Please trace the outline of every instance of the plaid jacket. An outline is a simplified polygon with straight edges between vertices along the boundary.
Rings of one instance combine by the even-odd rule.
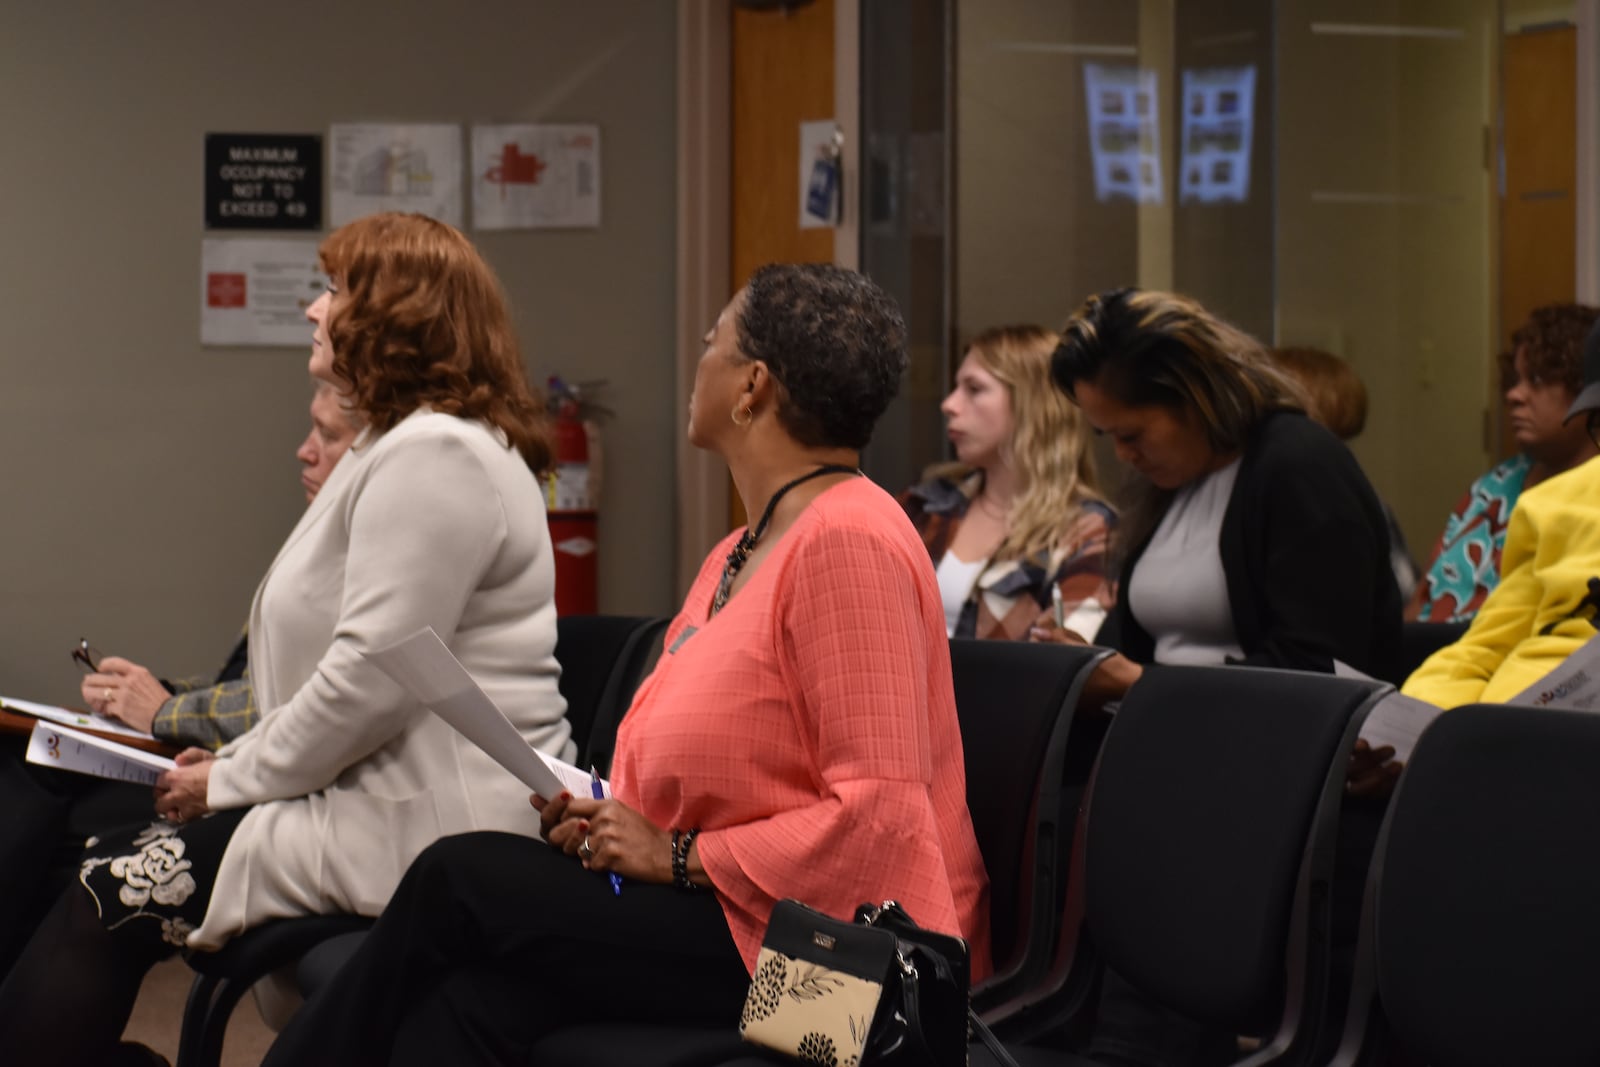
[[[1052,585],[1060,588],[1064,611],[1069,615],[1083,606],[1099,606],[1101,618],[1115,600],[1107,569],[1107,546],[1116,516],[1106,504],[1090,500],[1064,521],[1056,549],[1021,559],[989,561],[976,580],[952,636],[1018,640],[1026,639],[1031,624],[1052,604]],[[899,500],[917,530],[937,568],[972,502],[983,486],[982,471],[973,471],[958,482],[936,477],[901,494]],[[1083,637],[1092,641],[1095,633],[1083,633]]]
[[[241,636],[228,664],[216,679],[201,677],[163,682],[175,693],[158,710],[151,728],[154,737],[179,745],[193,745],[215,750],[250,729],[260,717],[243,652],[248,641],[247,634]],[[243,666],[236,672],[233,668],[236,662]]]

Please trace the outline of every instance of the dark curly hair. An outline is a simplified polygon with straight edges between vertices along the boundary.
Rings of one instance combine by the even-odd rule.
[[[502,431],[533,469],[543,471],[552,457],[547,414],[527,378],[499,281],[470,242],[455,228],[418,214],[380,213],[351,222],[332,233],[318,249],[324,270],[338,281],[344,297],[327,325],[335,374],[347,385],[351,405],[377,433],[386,432],[423,404],[445,414],[484,422]]]
[[[1512,333],[1512,351],[1501,355],[1500,363],[1507,390],[1516,380],[1514,356],[1517,349],[1523,349],[1528,376],[1537,383],[1562,385],[1574,396],[1583,389],[1582,366],[1584,342],[1600,314],[1600,309],[1586,305],[1563,303],[1540,306],[1533,310],[1524,324]]]
[[[880,287],[859,273],[828,264],[774,264],[758,268],[749,281],[736,323],[740,352],[766,364],[780,386],[776,417],[794,440],[808,447],[861,449],[867,444],[876,422],[897,393],[907,362],[905,322],[896,304]]]

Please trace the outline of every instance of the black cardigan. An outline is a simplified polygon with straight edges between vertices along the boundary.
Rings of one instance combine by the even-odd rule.
[[[1237,639],[1246,665],[1332,672],[1334,659],[1376,677],[1389,678],[1399,645],[1402,605],[1389,560],[1389,534],[1381,504],[1351,452],[1329,432],[1298,413],[1277,413],[1265,419],[1245,448],[1221,527],[1219,547]],[[1133,617],[1128,604],[1129,580],[1154,531],[1125,559],[1117,599],[1095,641],[1144,664],[1153,661],[1155,640]]]

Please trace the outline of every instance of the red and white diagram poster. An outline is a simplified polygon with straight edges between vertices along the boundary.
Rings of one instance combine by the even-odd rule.
[[[600,223],[600,133],[598,125],[516,125],[475,125],[471,132],[471,152],[474,228],[481,230],[598,227]]]
[[[317,239],[215,239],[202,240],[200,299],[200,337],[202,345],[279,346],[309,348],[312,328],[304,314],[326,287],[326,277],[318,270]]]

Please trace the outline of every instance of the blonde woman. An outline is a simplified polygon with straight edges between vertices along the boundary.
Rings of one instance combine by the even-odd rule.
[[[928,549],[936,568],[949,636],[1025,640],[1042,611],[1058,606],[1065,627],[1085,640],[1093,640],[1113,599],[1106,572],[1106,545],[1116,519],[1098,489],[1085,423],[1073,403],[1050,383],[1051,359],[1061,337],[1036,325],[989,328],[970,343],[957,373],[955,387],[941,405],[957,460],[928,470],[927,480],[902,495],[902,503]]]

